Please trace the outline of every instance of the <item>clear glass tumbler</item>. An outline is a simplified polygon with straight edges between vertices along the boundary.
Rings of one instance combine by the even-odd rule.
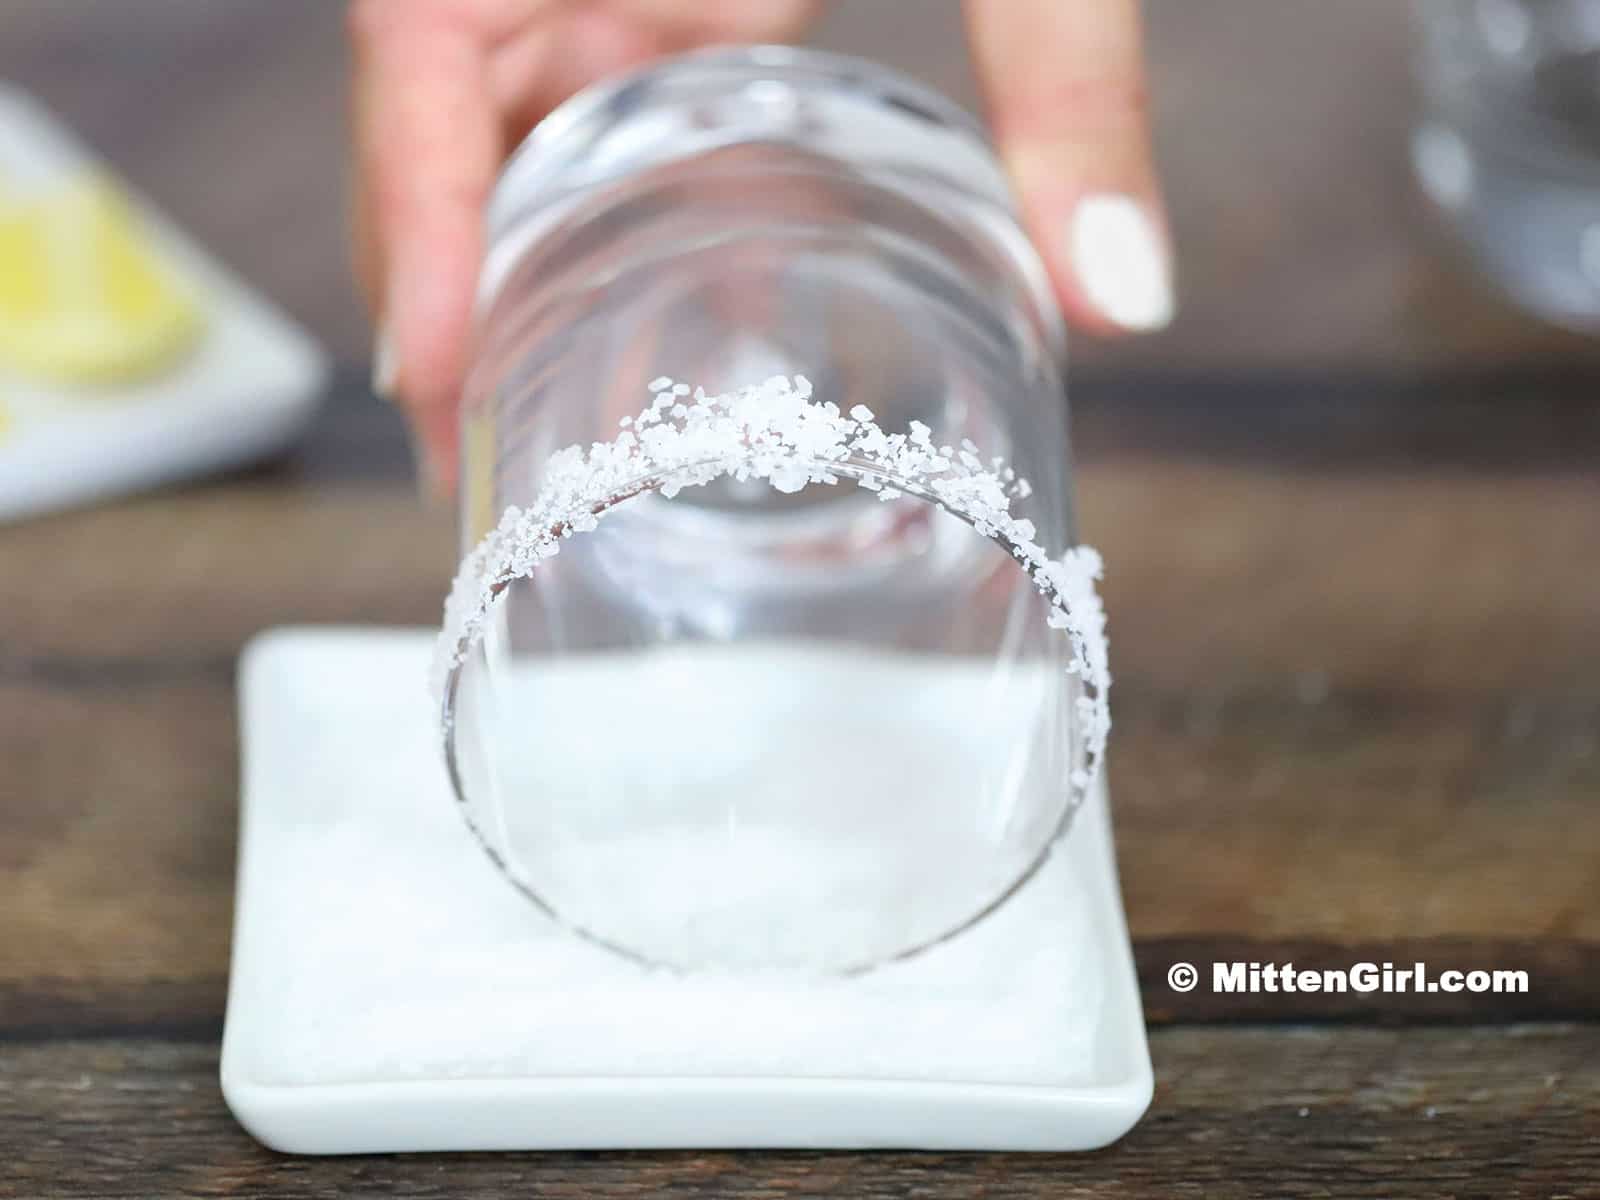
[[[1426,108],[1413,140],[1413,162],[1424,190],[1446,215],[1479,264],[1521,304],[1548,319],[1579,329],[1600,330],[1600,0],[1417,0],[1415,7],[1421,37],[1419,66]]]
[[[475,356],[463,408],[462,570],[437,666],[449,767],[468,821],[510,880],[563,925],[634,960],[672,967],[861,969],[937,943],[990,912],[1035,872],[1085,796],[1103,735],[1104,686],[1065,615],[1068,592],[1093,636],[1092,553],[1051,566],[1039,554],[1072,546],[1060,318],[981,128],[950,102],[872,64],[808,51],[764,46],[685,55],[580,94],[543,122],[507,166],[492,203]],[[649,431],[699,421],[727,436],[692,463],[681,440],[669,465],[639,457]],[[716,396],[741,390],[742,421],[787,413],[762,450]],[[1027,509],[1028,521],[995,518],[999,493]]]

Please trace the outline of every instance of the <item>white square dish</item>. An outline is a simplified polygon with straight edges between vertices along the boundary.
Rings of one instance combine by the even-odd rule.
[[[293,1153],[344,1153],[439,1150],[761,1147],[1091,1150],[1122,1136],[1150,1103],[1152,1076],[1132,956],[1119,898],[1104,791],[1086,807],[1045,868],[1000,910],[949,943],[851,979],[708,977],[646,971],[558,930],[496,873],[454,810],[424,683],[432,637],[427,631],[328,629],[272,631],[247,648],[240,669],[243,809],[233,962],[221,1071],[223,1093],[236,1118],[265,1145]]]
[[[136,203],[139,223],[159,258],[194,297],[206,321],[197,345],[178,363],[153,376],[120,386],[69,388],[0,369],[0,504],[0,522],[77,505],[254,460],[286,446],[314,416],[329,367],[316,343],[146,203]],[[0,179],[6,186],[39,187],[107,170],[71,132],[23,92],[0,86]]]

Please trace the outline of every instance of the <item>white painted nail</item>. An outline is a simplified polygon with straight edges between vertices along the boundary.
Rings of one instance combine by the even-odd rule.
[[[1142,206],[1128,195],[1100,194],[1083,197],[1072,218],[1070,247],[1075,275],[1088,300],[1110,321],[1130,330],[1153,330],[1168,325],[1173,315],[1174,302],[1170,270],[1162,237]]]
[[[392,400],[398,373],[398,363],[393,339],[387,326],[380,323],[377,330],[373,353],[371,386],[374,393],[383,399]]]

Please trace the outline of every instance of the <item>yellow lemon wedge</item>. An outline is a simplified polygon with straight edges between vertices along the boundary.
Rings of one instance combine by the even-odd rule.
[[[107,181],[86,177],[43,197],[0,201],[0,367],[58,383],[107,385],[135,381],[169,367],[193,345],[203,323],[195,301],[178,285],[149,244],[128,199]]]

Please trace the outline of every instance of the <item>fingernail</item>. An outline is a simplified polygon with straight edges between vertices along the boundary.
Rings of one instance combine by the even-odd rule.
[[[377,328],[373,351],[371,387],[376,396],[392,401],[398,373],[398,363],[393,339],[386,324],[380,323]]]
[[[1166,326],[1172,318],[1174,305],[1170,268],[1163,238],[1143,207],[1131,197],[1112,194],[1088,195],[1080,201],[1072,218],[1070,247],[1075,275],[1087,299],[1102,315],[1119,326],[1132,330],[1153,330]]]

